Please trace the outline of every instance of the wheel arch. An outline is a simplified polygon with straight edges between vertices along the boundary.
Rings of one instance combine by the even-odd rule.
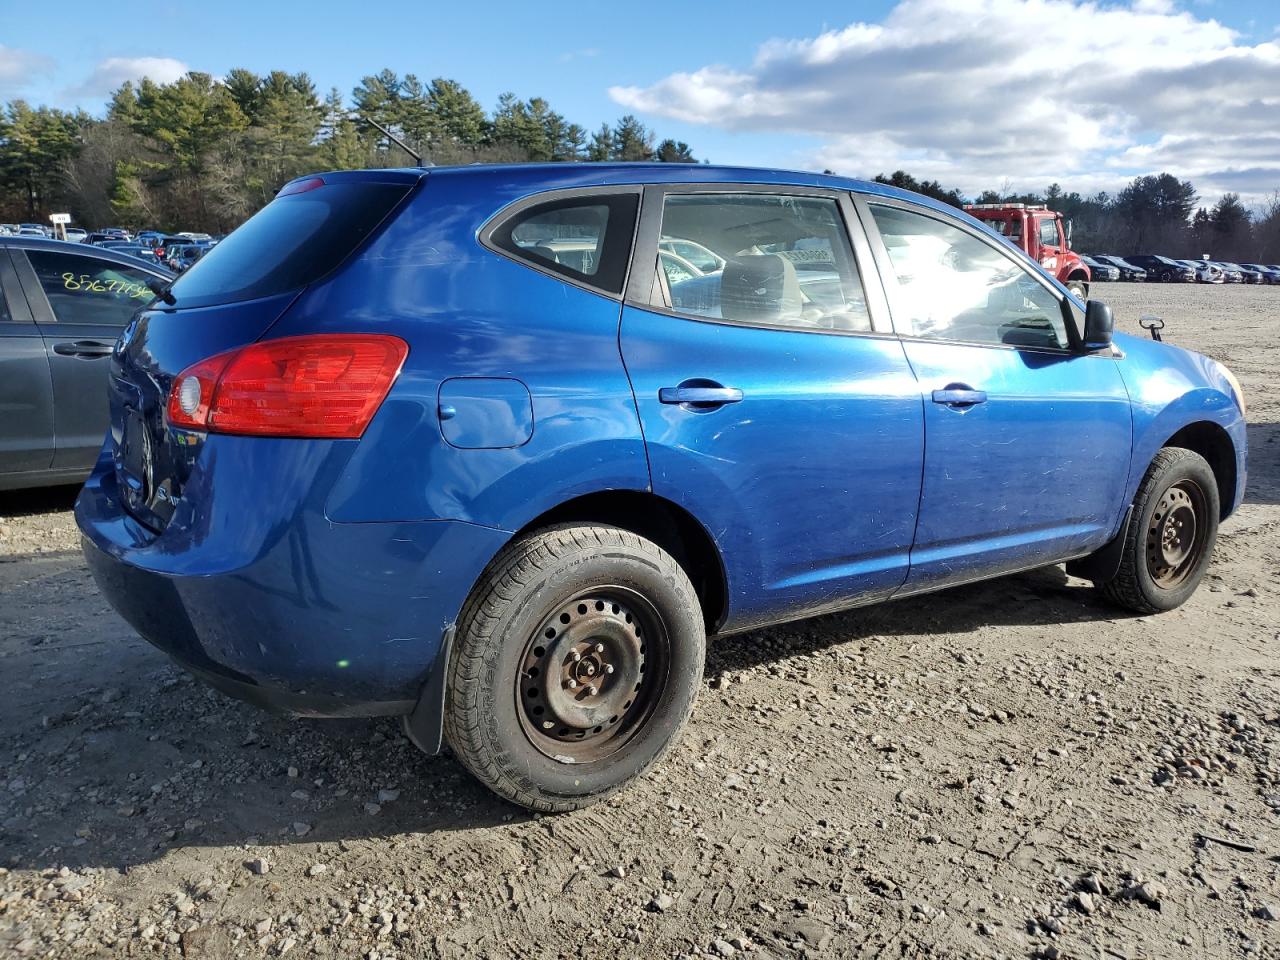
[[[600,523],[620,527],[652,541],[672,555],[688,575],[701,602],[703,615],[709,633],[715,633],[727,616],[729,591],[726,571],[719,548],[703,524],[683,507],[652,492],[631,490],[604,490],[577,496],[545,511],[524,524],[513,536],[517,538],[548,525],[567,522]]]
[[[1237,467],[1235,446],[1227,430],[1216,422],[1202,420],[1186,424],[1163,442],[1162,447],[1178,447],[1191,450],[1201,456],[1208,462],[1217,482],[1220,502],[1220,519],[1225,519],[1235,506],[1237,483]]]

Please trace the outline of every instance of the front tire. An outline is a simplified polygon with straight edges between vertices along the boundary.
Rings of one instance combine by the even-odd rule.
[[[659,546],[624,529],[600,525],[557,525],[511,543],[491,563],[462,610],[450,663],[445,708],[445,736],[459,759],[486,786],[509,801],[536,811],[557,812],[578,809],[606,798],[651,768],[680,733],[692,710],[704,667],[705,629],[697,595],[682,567]]]
[[[1198,454],[1184,448],[1166,447],[1157,453],[1136,494],[1119,567],[1113,579],[1097,584],[1112,602],[1143,614],[1172,610],[1186,601],[1198,587],[1210,562],[1218,528],[1220,504],[1216,480],[1208,462]]]

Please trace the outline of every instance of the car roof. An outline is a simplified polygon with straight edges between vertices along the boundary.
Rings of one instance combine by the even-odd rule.
[[[328,181],[380,179],[396,182],[413,182],[422,178],[491,178],[500,181],[505,190],[517,189],[528,194],[549,190],[613,185],[730,183],[810,187],[859,192],[892,199],[899,199],[935,209],[974,223],[980,223],[959,208],[920,194],[877,182],[807,171],[708,164],[649,162],[551,162],[545,163],[489,164],[319,172],[297,178],[293,183],[321,177]]]
[[[117,263],[124,266],[145,268],[149,272],[168,278],[174,275],[170,271],[157,265],[126,254],[117,253],[113,249],[59,240],[28,237],[0,236],[0,248],[11,247],[33,250],[44,250],[89,256]]]

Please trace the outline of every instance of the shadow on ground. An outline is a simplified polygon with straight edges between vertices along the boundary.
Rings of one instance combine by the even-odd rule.
[[[94,866],[125,870],[155,860],[171,848],[362,842],[484,829],[530,816],[490,795],[451,756],[424,757],[401,736],[396,720],[308,721],[274,717],[203,687],[134,635],[101,604],[76,554],[38,557],[46,597],[23,595],[24,610],[1,615],[8,679],[0,716],[9,744],[0,754],[0,844],[11,867]],[[989,623],[1045,624],[1115,618],[1124,614],[1104,605],[1090,588],[1070,584],[1059,567],[711,641],[708,677],[854,640],[892,644],[896,636],[968,631]],[[82,611],[78,627],[23,637],[22,620],[49,614],[42,604]],[[0,602],[15,598],[13,584],[0,581]]]

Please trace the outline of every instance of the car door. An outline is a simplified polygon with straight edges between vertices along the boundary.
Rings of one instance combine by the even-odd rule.
[[[727,629],[735,629],[888,596],[904,582],[915,523],[923,452],[923,418],[917,386],[900,343],[892,334],[867,244],[860,231],[848,231],[849,196],[805,188],[717,186],[647,187],[621,323],[620,342],[643,428],[654,492],[684,507],[705,526],[720,548],[730,593]]]
[[[34,322],[11,260],[8,247],[0,247],[0,488],[15,481],[15,475],[49,469],[54,456],[53,393],[49,367],[42,338]]]
[[[15,263],[42,337],[53,384],[55,451],[52,466],[56,470],[90,469],[99,454],[108,425],[107,378],[112,347],[135,312],[155,298],[146,281],[154,275],[142,269],[90,254],[34,247],[18,252],[20,259]]]
[[[866,197],[856,201],[884,276],[893,322],[921,387],[926,439],[923,487],[907,590],[933,588],[1058,561],[1090,552],[1111,538],[1120,521],[1130,463],[1131,419],[1129,399],[1112,351],[1082,352],[1075,310],[1050,281],[977,229],[941,212],[911,204]]]

